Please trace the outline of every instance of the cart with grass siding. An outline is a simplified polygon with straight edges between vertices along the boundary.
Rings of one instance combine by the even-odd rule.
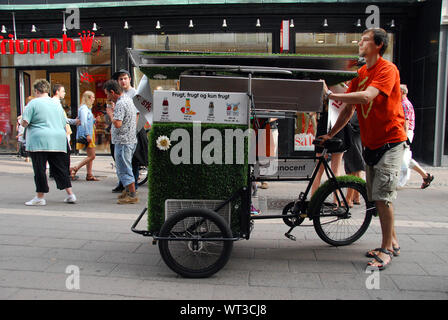
[[[159,52],[129,49],[130,60],[150,79],[159,78],[179,79],[180,91],[155,91],[153,105],[154,123],[149,134],[148,205],[139,215],[131,228],[133,232],[153,238],[153,244],[158,244],[161,256],[168,267],[180,275],[192,278],[209,277],[225,266],[230,257],[234,241],[249,239],[256,219],[282,219],[289,229],[284,236],[295,241],[291,231],[306,219],[312,220],[316,232],[323,241],[335,246],[348,245],[359,239],[367,229],[375,210],[367,198],[364,180],[351,176],[335,177],[325,159],[325,153],[337,151],[342,141],[334,138],[326,141],[322,157],[308,152],[279,158],[262,157],[252,151],[259,135],[251,135],[258,118],[293,118],[297,112],[323,112],[323,83],[318,79],[324,79],[329,83],[337,83],[354,78],[355,72],[347,71],[357,63],[353,57],[324,57],[289,55],[263,55],[204,53]],[[308,181],[308,187],[284,207],[282,214],[272,215],[251,215],[252,186],[255,181]],[[321,165],[328,179],[310,198],[310,189]],[[350,208],[345,197],[348,190],[360,192],[361,204]],[[230,132],[249,133],[241,140],[217,141]],[[146,213],[148,217],[148,228],[138,231],[137,226]],[[219,143],[229,148],[219,154]],[[237,113],[228,112],[229,105],[234,107]],[[198,103],[195,98],[204,98]]]

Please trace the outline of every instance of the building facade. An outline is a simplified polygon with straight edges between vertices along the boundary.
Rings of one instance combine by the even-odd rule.
[[[416,135],[412,146],[415,158],[427,164],[439,166],[448,165],[447,92],[446,66],[447,48],[446,0],[422,1],[413,0],[395,1],[329,0],[314,1],[302,0],[208,0],[132,1],[110,2],[87,0],[83,3],[67,0],[0,0],[0,136],[0,153],[16,153],[16,119],[22,112],[27,100],[32,94],[32,82],[38,78],[47,78],[50,82],[63,84],[68,92],[63,104],[69,116],[76,116],[82,93],[87,90],[93,91],[97,97],[93,111],[101,119],[97,124],[98,153],[108,153],[110,136],[104,115],[105,101],[102,86],[114,71],[124,68],[132,71],[134,86],[138,84],[142,74],[131,65],[125,48],[135,48],[156,50],[277,53],[283,52],[316,55],[357,55],[357,42],[366,26],[377,25],[387,30],[391,46],[384,56],[395,63],[400,70],[402,83],[407,83],[416,113]],[[152,79],[151,88],[175,89],[176,83],[170,80]]]

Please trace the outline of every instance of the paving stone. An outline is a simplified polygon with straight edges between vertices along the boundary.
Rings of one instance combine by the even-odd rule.
[[[102,263],[85,261],[75,260],[60,260],[58,259],[49,267],[44,271],[48,272],[57,273],[65,272],[68,266],[72,266],[73,265],[79,267],[80,273],[79,273],[81,277],[85,275],[102,276],[106,276],[110,274],[114,268],[118,265],[113,263]]]
[[[31,244],[38,238],[34,236],[18,235],[6,235],[0,234],[0,245],[21,245],[25,246]]]
[[[58,259],[76,261],[90,261],[95,262],[101,257],[105,255],[104,251],[81,250],[77,249],[64,249],[59,248],[55,249],[50,249],[41,255],[49,258]]]
[[[319,261],[349,261],[354,262],[365,261],[365,259],[364,255],[360,253],[360,250],[352,251],[347,251],[322,249],[323,250],[315,250],[316,260]]]
[[[407,275],[391,275],[391,277],[397,286],[401,290],[428,291],[448,292],[448,277],[423,276]]]
[[[230,259],[226,265],[226,269],[239,270],[267,271],[282,272],[286,272],[289,270],[288,265],[288,260],[277,260],[255,259],[250,259],[236,258],[236,257]]]
[[[161,259],[160,254],[145,254],[129,253],[114,251],[107,251],[97,262],[105,262],[121,264],[124,263],[142,265],[150,265],[155,266]]]
[[[0,287],[0,299],[2,300],[11,299],[9,298],[15,295],[19,290],[20,289],[14,288]]]
[[[221,285],[213,287],[213,294],[211,299],[216,300],[282,300],[286,300],[295,299],[291,293],[290,288],[267,287],[261,286],[238,286]],[[262,304],[262,301],[257,301],[261,304]]]
[[[320,280],[318,274],[308,273],[277,272],[251,271],[250,273],[249,284],[252,286],[281,287],[284,288],[323,288],[322,282]]]
[[[120,236],[119,235],[118,233],[107,232],[101,231],[102,232],[96,231],[76,231],[72,232],[69,232],[66,236],[67,238],[74,239],[82,239],[96,241],[94,240],[101,241],[119,241],[116,239]]]
[[[33,246],[37,247],[52,248],[60,248],[75,249],[79,249],[85,245],[86,244],[86,240],[69,239],[59,238],[38,238],[33,242]]]
[[[448,294],[443,292],[418,291],[411,291],[405,290],[407,291],[391,290],[369,290],[368,293],[372,299],[379,300],[412,300],[416,301],[425,300],[448,300]]]
[[[160,299],[164,300],[168,299],[183,300],[208,300],[213,296],[215,285],[206,284],[202,284],[200,280],[196,279],[190,279],[192,283],[176,283],[173,287],[173,283],[161,281],[141,281],[135,291],[136,296]]]
[[[278,260],[315,260],[316,258],[314,250],[302,249],[299,246],[297,249],[293,248],[288,248],[266,249],[255,249],[255,253],[254,257],[255,259]]]
[[[142,282],[142,280],[138,279],[110,277],[84,276],[80,280],[80,290],[76,290],[76,292],[81,293],[89,293],[105,295],[121,295],[133,297],[133,296],[138,297],[142,295],[137,294],[137,290]]]
[[[291,272],[300,273],[298,272],[313,273],[349,273],[351,274],[357,271],[353,263],[346,261],[326,261],[318,260],[320,261],[293,260],[289,260],[289,268]]]
[[[43,271],[56,262],[49,258],[29,258],[25,257],[7,256],[3,256],[0,262],[0,269],[13,270],[36,271]]]
[[[26,288],[33,289],[61,290],[63,291],[66,290],[66,280],[69,274],[61,273],[46,273],[42,272],[22,271],[15,271],[11,270],[5,275],[0,273],[0,287]]]
[[[113,241],[99,241],[95,240],[91,241],[86,241],[82,247],[83,250],[89,250],[112,251],[116,251],[127,252],[131,253],[136,251],[139,246],[140,248],[140,243],[119,242]]]
[[[366,290],[351,290],[329,289],[311,289],[295,288],[291,288],[291,293],[292,299],[297,300],[314,300],[312,301],[321,300],[370,300],[371,298]]]
[[[9,296],[8,300],[134,300],[145,299],[132,296],[112,295],[81,293],[74,291],[69,292],[65,291],[47,290],[25,289],[19,289],[13,294]]]
[[[3,257],[9,256],[22,257],[40,257],[50,250],[51,249],[45,248],[39,248],[28,246],[5,245],[0,245],[0,256]]]
[[[110,273],[109,276],[114,277],[124,277],[129,278],[149,280],[164,281],[175,281],[180,277],[171,270],[164,264],[150,265],[123,264],[117,264],[114,268]]]
[[[368,289],[366,283],[371,283],[373,274],[369,272],[361,275],[359,274],[347,274],[325,273],[320,273],[319,275],[325,288],[345,290],[349,289],[360,290]],[[379,289],[397,289],[393,281],[387,276],[380,272],[378,273],[379,285]]]

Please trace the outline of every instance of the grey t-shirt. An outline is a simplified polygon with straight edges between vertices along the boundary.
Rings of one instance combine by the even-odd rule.
[[[125,95],[129,97],[131,99],[132,103],[132,104],[134,107],[136,113],[139,113],[138,109],[135,106],[132,100],[136,93],[137,92],[135,88],[131,87],[130,87],[128,91],[123,91]]]
[[[131,99],[126,95],[122,94],[115,104],[114,115],[114,120],[122,120],[122,125],[119,129],[112,125],[111,131],[112,143],[115,144],[133,144],[137,143],[136,132],[136,116],[135,107]]]

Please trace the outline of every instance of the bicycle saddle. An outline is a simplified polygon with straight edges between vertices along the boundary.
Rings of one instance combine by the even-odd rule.
[[[329,153],[341,151],[342,147],[343,147],[343,143],[342,139],[338,138],[333,138],[326,140],[323,144],[323,146],[320,144],[322,140],[320,139],[315,139],[313,142],[314,145],[317,145],[322,147],[325,149],[327,149],[327,152],[331,152]]]

